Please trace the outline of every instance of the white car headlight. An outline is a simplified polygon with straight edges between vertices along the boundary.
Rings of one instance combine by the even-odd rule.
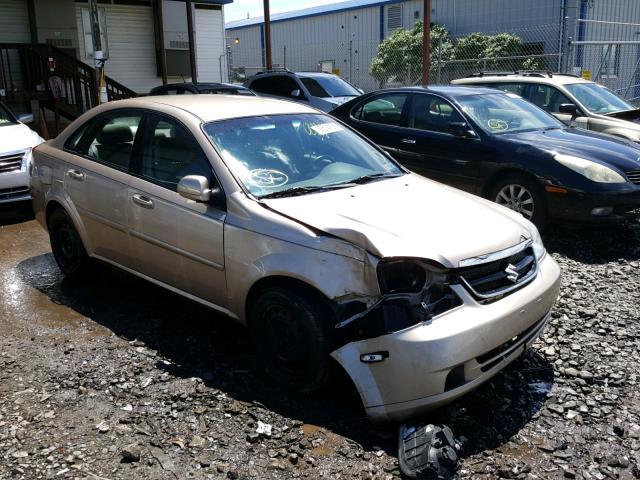
[[[533,241],[532,246],[535,257],[538,262],[546,255],[546,250],[543,244],[542,239],[538,230],[534,224],[530,224],[529,229],[532,236],[531,240]]]
[[[586,159],[569,155],[559,154],[555,154],[554,158],[563,165],[595,182],[602,183],[625,183],[626,181],[624,177],[612,169],[608,167]]]

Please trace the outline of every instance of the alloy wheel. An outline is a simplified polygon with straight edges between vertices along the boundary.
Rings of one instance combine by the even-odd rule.
[[[494,201],[523,215],[526,219],[531,220],[533,217],[535,209],[535,204],[532,194],[524,186],[517,184],[506,184],[498,192]]]

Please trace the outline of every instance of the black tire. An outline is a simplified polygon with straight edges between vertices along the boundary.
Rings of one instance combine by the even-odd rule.
[[[458,452],[459,448],[449,427],[429,424],[416,427],[401,426],[398,438],[398,457],[400,470],[406,477],[419,480],[443,480],[458,479]]]
[[[249,326],[259,362],[266,372],[279,386],[301,394],[307,394],[322,387],[328,380],[330,368],[330,310],[324,306],[321,299],[288,288],[274,287],[260,293],[250,310]]]
[[[489,191],[488,196],[490,200],[520,213],[527,219],[531,221],[541,230],[548,224],[548,209],[544,190],[540,184],[534,179],[524,174],[514,173],[501,178],[493,184]]]
[[[54,257],[61,271],[67,276],[77,276],[87,269],[89,259],[81,239],[69,215],[63,209],[57,209],[52,214],[48,224],[49,233],[51,246]]]

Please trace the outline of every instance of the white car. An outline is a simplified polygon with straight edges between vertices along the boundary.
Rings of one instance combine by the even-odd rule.
[[[30,199],[29,174],[28,170],[32,160],[32,148],[45,141],[25,124],[33,121],[33,114],[27,114],[17,117],[5,106],[0,103],[0,203],[16,202]]]

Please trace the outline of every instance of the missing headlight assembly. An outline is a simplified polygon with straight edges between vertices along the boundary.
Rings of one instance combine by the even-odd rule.
[[[437,316],[462,304],[461,300],[450,287],[451,276],[449,271],[436,263],[423,259],[399,257],[381,259],[377,266],[377,274],[381,295],[377,301],[367,308],[361,302],[352,302],[342,307],[340,318],[343,318],[335,326],[341,344],[351,341],[364,339],[392,333],[422,322],[428,321]]]

